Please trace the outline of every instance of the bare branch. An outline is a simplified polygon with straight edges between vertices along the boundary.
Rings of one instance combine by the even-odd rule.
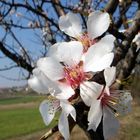
[[[14,61],[16,63],[17,63],[18,66],[20,66],[25,69],[31,73],[32,73],[33,67],[29,64],[20,56],[18,56],[14,54],[4,47],[2,42],[0,42],[0,49],[3,53],[4,54]]]
[[[117,8],[118,4],[119,4],[119,0],[110,0],[106,6],[104,10],[112,15],[113,15],[113,14]]]
[[[130,47],[130,44],[132,40],[133,40],[135,36],[138,32],[140,29],[140,11],[138,11],[134,19],[134,21],[132,25],[125,33],[126,39],[122,42],[122,46],[120,46],[116,49],[115,53],[115,57],[112,64],[114,66],[116,66],[119,61],[124,58],[127,52]]]

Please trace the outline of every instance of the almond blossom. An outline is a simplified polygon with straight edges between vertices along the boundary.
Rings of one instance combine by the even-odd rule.
[[[69,132],[69,127],[68,118],[67,120],[68,115],[72,115],[71,116],[76,122],[76,112],[74,108],[71,104],[67,103],[69,102],[65,100],[61,101],[63,100],[59,101],[61,100],[51,99],[53,100],[44,100],[40,105],[39,109],[45,124],[48,125],[49,125],[51,121],[52,121],[54,117],[56,112],[57,112],[61,107],[62,111],[59,118],[58,126],[59,130],[65,139],[66,140],[68,140],[70,135]]]
[[[68,35],[83,43],[84,48],[84,52],[86,52],[89,46],[90,47],[92,45],[97,42],[97,40],[96,38],[100,36],[105,32],[106,32],[110,24],[110,18],[108,13],[99,11],[93,11],[95,12],[90,13],[88,17],[87,24],[87,31],[86,33],[83,29],[82,31],[82,25],[80,19],[77,15],[70,12],[68,14],[64,15],[59,18],[59,28]]]
[[[131,95],[127,90],[126,92],[120,91],[115,91],[109,90],[109,88],[113,83],[115,79],[116,69],[115,67],[109,67],[111,68],[106,68],[104,72],[105,82],[106,80],[106,86],[103,87],[103,86],[97,84],[91,91],[95,89],[98,89],[98,91],[93,95],[92,102],[89,113],[88,114],[88,120],[89,122],[88,127],[89,125],[88,129],[93,129],[95,132],[102,119],[103,122],[103,134],[105,139],[107,139],[112,136],[116,134],[119,127],[119,123],[115,116],[121,114],[125,114],[131,111],[131,103],[132,99]]]
[[[68,140],[69,138],[69,129],[68,118],[67,120],[68,115],[72,115],[71,116],[76,122],[76,112],[73,106],[66,100],[60,100],[56,99],[54,95],[53,96],[54,90],[58,93],[61,92],[60,90],[55,83],[50,80],[46,75],[37,68],[33,70],[33,75],[28,81],[28,83],[32,89],[34,89],[36,92],[41,93],[49,94],[49,91],[51,95],[52,95],[50,99],[44,100],[40,105],[39,109],[44,122],[47,125],[49,125],[53,119],[55,115],[55,113],[61,109],[62,109],[62,111],[59,119],[58,126],[59,130],[65,139]]]
[[[112,52],[114,38],[108,42],[107,43],[108,38],[112,35],[108,35],[103,38],[97,43],[90,47],[87,52],[83,55],[83,48],[82,43],[78,42],[79,41],[63,42],[55,45],[51,47],[49,52],[48,53],[48,57],[42,58],[38,61],[37,66],[46,76],[56,83],[62,92],[58,95],[57,96],[56,94],[57,98],[64,99],[68,99],[73,95],[75,94],[75,89],[80,88],[80,94],[83,100],[86,102],[85,96],[85,92],[82,92],[83,86],[84,88],[86,83],[87,84],[90,77],[90,72],[94,72],[93,73],[101,71],[107,67],[109,67],[112,62],[114,55]],[[90,94],[89,96],[87,91],[87,94],[86,92],[87,98],[90,98]],[[94,82],[90,82],[93,83],[92,87],[94,84]]]
[[[50,51],[48,52],[48,56],[43,58],[40,58],[37,63],[37,67],[34,69],[32,79],[31,77],[28,81],[29,85],[36,91],[40,93],[44,93],[48,94],[49,93],[54,97],[60,100],[60,104],[62,104],[62,101],[66,100],[70,101],[73,99],[71,98],[75,96],[75,89],[79,88],[80,90],[80,95],[86,105],[90,106],[92,102],[91,97],[93,96],[94,92],[90,92],[89,88],[96,87],[94,86],[98,84],[97,83],[89,81],[88,81],[91,76],[90,72],[94,73],[100,71],[101,71],[106,68],[109,67],[112,62],[114,55],[112,51],[113,49],[113,43],[115,38],[111,35],[107,35],[98,42],[90,47],[84,55],[83,54],[83,46],[81,42],[75,41],[58,43],[51,47]],[[62,114],[60,118],[59,125],[59,129],[63,136],[67,139],[69,134],[69,129],[67,128],[66,127],[67,131],[62,127],[65,122],[67,122],[66,116],[71,115],[71,110],[69,113],[68,108],[64,108],[60,105],[62,108]],[[43,119],[47,118],[45,113],[42,113],[46,110],[41,109]],[[44,102],[41,106],[41,108],[43,108],[48,108],[47,107]],[[113,39],[108,42],[108,41],[109,36]],[[97,89],[99,88],[95,89],[95,93],[99,90]],[[75,112],[74,108],[73,107],[73,112]],[[69,101],[68,103],[67,101],[67,107],[68,105]]]
[[[96,40],[97,37],[102,35],[108,28],[110,23],[109,15],[98,11],[90,14],[87,22],[88,28],[88,33],[82,33],[82,26],[79,19],[75,14],[69,13],[66,16],[60,17],[59,22],[60,29],[67,33],[69,35],[76,38],[77,41],[64,42],[60,42],[55,44],[48,49],[47,57],[41,58],[37,61],[37,65],[33,72],[33,76],[28,80],[28,84],[38,93],[50,94],[59,101],[57,102],[43,101],[40,106],[40,111],[44,121],[47,126],[53,118],[56,111],[60,108],[63,110],[60,116],[59,123],[59,130],[66,140],[69,138],[69,132],[67,116],[71,115],[75,121],[76,115],[75,110],[70,103],[74,97],[75,98],[77,96],[75,92],[76,89],[80,89],[80,95],[83,100],[87,106],[91,106],[92,102],[92,98],[98,91],[102,86],[96,83],[88,80],[96,73],[103,70],[111,65],[114,56],[113,52],[115,36],[111,35],[106,35],[101,39],[97,41]],[[66,122],[66,129],[64,129],[63,126]],[[91,91],[92,87],[97,87]],[[47,114],[51,109],[52,111],[51,113]],[[68,107],[66,109],[63,104]]]

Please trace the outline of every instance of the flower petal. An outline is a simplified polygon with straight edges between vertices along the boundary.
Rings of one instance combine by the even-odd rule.
[[[107,85],[108,87],[112,85],[111,84],[115,81],[116,75],[116,67],[109,67],[105,69],[104,74],[105,79],[106,83],[106,87]]]
[[[62,112],[59,119],[58,126],[60,132],[65,139],[65,140],[69,140],[70,135],[69,131],[69,127],[67,115],[66,113],[62,111]]]
[[[92,67],[93,63],[95,66],[97,62],[98,63],[99,60],[105,55],[106,55],[112,51],[114,46],[114,40],[115,40],[114,36],[110,35],[106,35],[106,36],[101,39],[101,40],[90,47],[85,55],[85,67],[91,67]],[[89,68],[85,68],[87,69]]]
[[[116,134],[119,128],[119,123],[117,119],[108,107],[104,107],[103,110],[103,134],[105,139],[107,139]]]
[[[102,115],[102,110],[101,101],[96,99],[93,99],[92,104],[89,111],[88,115],[88,119],[89,123],[88,126],[89,124],[88,129],[88,130],[93,129],[95,132],[98,126],[101,121]]]
[[[57,83],[57,84],[59,88],[61,91],[62,92],[55,92],[53,96],[54,96],[59,99],[68,99],[73,95],[75,94],[74,90],[72,89],[70,85],[64,83],[58,82]]]
[[[37,67],[43,72],[44,72],[45,75],[49,78],[54,81],[57,80],[62,79],[64,76],[63,70],[63,66],[55,59],[51,57],[47,57],[43,58],[40,58],[37,63]]]
[[[55,45],[50,46],[47,53],[47,57],[52,57],[56,55],[57,50],[59,46],[60,44],[61,46],[61,42],[58,42],[54,44]]]
[[[61,31],[63,31],[68,35],[74,37],[80,36],[82,31],[82,27],[80,19],[77,15],[70,12],[68,14],[60,17],[59,20],[59,27]]]
[[[63,62],[68,65],[71,66],[78,64],[80,62],[83,52],[83,48],[82,43],[81,43],[77,41],[72,41],[68,42],[63,42],[55,45],[50,48],[48,52],[52,56],[54,57],[61,62]],[[54,53],[51,53],[52,52]]]
[[[101,93],[103,86],[95,82],[91,82],[85,81],[87,82],[83,82],[80,86],[80,95],[82,99],[87,106],[91,106],[93,99],[97,99]]]
[[[89,60],[89,63],[86,59],[85,62],[86,60],[84,67],[84,71],[87,72],[91,71],[94,72],[102,71],[104,69],[110,66],[113,60],[114,56],[114,54],[113,53],[109,53],[105,55],[98,59],[98,61],[94,61],[91,57],[91,60]]]
[[[112,51],[114,47],[114,42],[116,38],[112,35],[111,34],[107,34],[109,35],[106,35],[98,42],[94,44],[94,46],[98,46],[99,49],[100,47],[100,54],[102,51],[102,55],[105,55],[108,51],[108,53]]]
[[[135,42],[137,46],[136,53],[140,48],[140,32],[137,33],[139,34],[136,34],[134,40],[133,38],[132,42]]]
[[[42,73],[44,72],[42,72],[38,69],[37,68],[33,70],[33,77],[28,80],[28,85],[34,90],[39,93],[49,94],[49,92],[55,92],[53,91],[60,93],[58,92],[62,92],[61,91],[55,83],[53,82],[47,77]]]
[[[53,102],[48,100],[44,100],[40,105],[39,109],[44,122],[46,125],[49,125],[50,123],[53,119],[55,115],[55,113],[58,107],[59,107],[59,103],[57,103],[58,101]]]
[[[124,115],[130,112],[131,112],[131,107],[132,97],[130,92],[126,91],[123,91],[125,92],[121,92],[119,95],[119,99],[118,102],[115,107],[115,109],[118,111],[116,112],[122,115]]]
[[[34,76],[28,80],[28,85],[35,91],[39,93],[44,93],[49,94],[48,87],[46,86],[45,88],[44,84],[42,84],[40,80],[35,76]]]
[[[62,101],[61,99],[60,106],[61,106],[63,111],[67,114],[68,117],[69,113],[76,122],[76,112],[74,107],[67,101]]]
[[[87,23],[88,30],[89,36],[93,39],[103,34],[109,27],[110,23],[110,19],[109,14],[104,12],[104,13],[100,11],[96,11],[94,12],[93,12],[89,15]]]

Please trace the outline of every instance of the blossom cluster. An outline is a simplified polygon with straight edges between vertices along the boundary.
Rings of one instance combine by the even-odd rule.
[[[48,51],[47,56],[38,60],[32,76],[28,81],[28,83],[32,89],[39,93],[48,94],[52,96],[52,100],[46,100],[42,102],[39,109],[46,125],[48,125],[53,119],[57,110],[62,110],[59,120],[58,125],[59,130],[65,139],[68,140],[70,135],[69,128],[68,118],[69,114],[76,122],[76,110],[72,105],[72,101],[75,96],[77,96],[75,90],[79,89],[80,91],[78,96],[82,99],[86,106],[90,107],[88,114],[88,130],[93,129],[95,132],[102,120],[103,123],[103,134],[105,139],[106,139],[115,134],[119,128],[119,124],[116,115],[128,113],[131,109],[131,102],[132,98],[130,93],[111,89],[116,77],[116,67],[111,66],[114,56],[113,49],[114,51],[114,45],[115,37],[111,34],[105,34],[109,27],[110,23],[110,17],[108,13],[99,11],[95,11],[89,14],[87,22],[87,31],[82,30],[82,27],[80,19],[77,14],[69,13],[60,17],[59,22],[59,27],[61,31],[70,36],[72,40],[68,42],[58,42],[50,47]],[[93,81],[94,75],[103,70],[103,75],[105,80],[105,84],[103,85]],[[103,38],[99,37],[104,34]]]

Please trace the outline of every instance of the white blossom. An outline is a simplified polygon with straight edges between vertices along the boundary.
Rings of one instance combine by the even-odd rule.
[[[119,127],[119,123],[116,117],[115,116],[119,114],[125,114],[131,111],[131,104],[132,98],[130,93],[126,91],[127,92],[119,91],[113,91],[109,90],[109,88],[113,83],[115,79],[116,72],[116,68],[114,67],[109,67],[111,68],[106,68],[104,72],[105,82],[106,80],[106,85],[104,88],[100,89],[96,92],[96,97],[94,96],[90,110],[88,116],[89,125],[88,129],[93,129],[95,132],[97,128],[102,119],[103,123],[103,134],[105,139],[107,139],[112,136],[116,134]],[[95,88],[99,87],[98,86],[94,87]]]
[[[102,86],[94,82],[88,81],[90,77],[89,73],[92,72],[96,72],[101,71],[106,68],[109,67],[112,62],[114,55],[112,52],[114,39],[110,40],[110,42],[107,41],[110,36],[111,35],[108,35],[101,39],[100,41],[89,48],[86,53],[83,54],[83,47],[81,43],[77,41],[65,42],[59,43],[52,46],[49,52],[47,57],[41,58],[37,61],[37,66],[33,72],[33,76],[32,78],[28,80],[29,85],[36,91],[40,93],[50,94],[61,101],[64,100],[69,100],[70,102],[71,98],[75,95],[75,89],[80,88],[80,95],[86,105],[91,106],[92,102],[92,98],[94,97],[98,90],[99,90],[103,87]],[[59,129],[63,136],[67,138],[69,134],[68,128],[67,130],[63,129],[62,124],[65,123],[61,120],[64,120],[67,125],[67,123],[66,114],[70,114],[71,113],[65,113],[68,111],[62,108],[62,113],[60,117],[59,125]],[[54,115],[50,116],[53,118]],[[45,119],[45,117],[42,118]],[[105,49],[103,48],[106,47]],[[42,115],[45,116],[47,115]]]
[[[95,11],[91,13],[90,13],[88,17],[87,26],[87,32],[83,31],[82,29],[82,25],[80,19],[77,15],[70,12],[67,14],[60,17],[59,22],[59,28],[68,35],[75,38],[76,40],[81,41],[84,47],[84,51],[86,52],[88,48],[97,42],[96,38],[100,36],[105,32],[106,32],[110,24],[110,18],[108,13],[99,11]]]
[[[69,102],[65,100],[59,100],[53,99],[51,100],[44,100],[40,105],[39,109],[42,116],[43,120],[46,125],[49,125],[53,119],[55,115],[55,114],[58,110],[62,109],[62,112],[61,112],[59,120],[58,125],[59,130],[65,139],[66,140],[68,140],[70,135],[69,132],[69,126],[68,119],[68,115],[72,115],[71,116],[76,122],[76,112],[73,106],[69,104]]]
[[[66,140],[69,139],[68,115],[71,115],[75,121],[76,113],[74,107],[70,103],[73,98],[76,95],[75,92],[76,89],[80,89],[80,95],[84,102],[87,106],[91,106],[90,110],[92,110],[94,102],[98,99],[96,98],[103,88],[103,86],[94,82],[89,80],[93,75],[95,73],[103,70],[109,67],[113,60],[114,56],[113,52],[114,44],[115,37],[111,35],[106,35],[101,40],[95,41],[97,37],[103,34],[108,28],[110,23],[110,19],[108,14],[97,11],[90,14],[88,18],[87,25],[88,29],[87,30],[88,34],[83,33],[81,24],[79,19],[75,14],[69,13],[65,16],[60,17],[59,23],[60,29],[70,36],[75,37],[77,41],[74,41],[57,43],[50,47],[47,54],[47,57],[41,58],[37,61],[37,65],[33,72],[33,76],[28,80],[28,84],[38,93],[49,94],[60,101],[56,102],[43,101],[40,106],[40,111],[44,121],[47,126],[50,123],[54,117],[56,110],[61,107],[62,111],[59,120],[59,125],[58,123],[59,130]],[[89,116],[88,118],[92,125],[93,119],[91,122]],[[94,113],[89,112],[93,117]],[[100,116],[97,121],[99,124]],[[94,114],[98,115],[98,112]],[[98,104],[97,106],[97,107],[101,104]],[[57,103],[57,105],[54,104]]]

